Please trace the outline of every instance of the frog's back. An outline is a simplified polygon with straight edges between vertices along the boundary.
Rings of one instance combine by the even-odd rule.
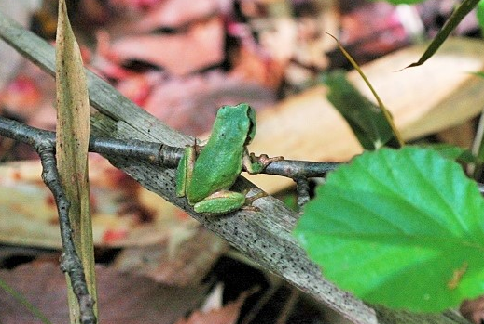
[[[221,116],[218,115],[210,138],[206,145],[202,150],[196,161],[192,176],[191,184],[188,189],[187,194],[190,201],[196,202],[201,200],[218,190],[223,189],[228,189],[231,187],[242,170],[242,158],[245,147],[246,138],[251,122],[248,118],[240,118],[237,111],[230,111]]]

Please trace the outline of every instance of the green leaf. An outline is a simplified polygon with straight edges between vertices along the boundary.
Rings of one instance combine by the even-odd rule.
[[[484,202],[479,193],[476,183],[467,178],[458,164],[442,157],[436,151],[409,147],[399,150],[384,149],[363,154],[347,165],[343,165],[328,176],[326,184],[318,188],[316,198],[307,204],[295,230],[295,235],[313,260],[322,266],[324,275],[345,290],[351,291],[366,302],[423,312],[437,312],[459,304],[463,299],[476,297],[484,292]]]
[[[484,0],[480,0],[478,4],[477,10],[477,14],[478,22],[482,32],[484,33]]]
[[[368,100],[366,97],[362,96],[346,78],[344,72],[334,72],[327,74],[325,82],[328,89],[327,98],[340,113],[349,124],[363,148],[370,150],[377,149],[386,146],[399,148],[400,144],[395,135],[392,127],[384,115],[381,109]]]
[[[474,163],[478,161],[477,157],[475,157],[469,149],[466,149],[455,146],[448,144],[442,143],[444,144],[436,144],[422,147],[425,148],[432,149],[439,153],[443,157],[451,160],[463,163]]]
[[[481,78],[484,78],[484,71],[478,71],[477,72],[473,72],[471,73]]]
[[[437,50],[447,38],[450,34],[464,18],[473,8],[477,6],[477,5],[480,0],[464,0],[461,5],[456,8],[449,19],[446,22],[442,28],[437,34],[434,40],[430,44],[427,48],[422,56],[417,62],[410,64],[407,68],[418,66],[422,65],[426,60],[430,58],[435,54]]]

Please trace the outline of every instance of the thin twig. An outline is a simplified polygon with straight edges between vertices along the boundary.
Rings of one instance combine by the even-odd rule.
[[[131,140],[91,136],[89,147],[89,151],[98,153],[124,157],[134,157],[142,161],[169,167],[175,167],[185,150],[179,148],[152,142],[131,139]],[[329,172],[337,169],[342,162],[314,162],[287,160],[276,161],[271,162],[262,173],[270,175],[276,175],[289,177],[293,179],[297,182],[302,178],[323,177]],[[43,130],[12,120],[0,116],[0,135],[6,137],[11,138],[34,147],[37,143],[42,142],[46,144],[55,146],[55,132]],[[484,184],[477,183],[480,192],[484,195]]]
[[[54,146],[41,142],[36,144],[35,147],[40,157],[43,168],[42,175],[42,179],[54,196],[57,206],[59,216],[62,242],[63,249],[61,261],[61,269],[68,274],[79,305],[80,319],[81,323],[86,324],[94,324],[97,322],[93,309],[93,301],[88,289],[84,270],[80,259],[76,250],[72,235],[72,230],[69,217],[70,202],[66,198],[60,180],[55,157],[55,144]]]
[[[309,181],[307,177],[297,177],[294,179],[297,185],[298,209],[301,213],[303,207],[310,199],[310,192]]]
[[[46,185],[52,193],[56,202],[60,221],[61,235],[63,249],[61,265],[62,270],[68,273],[71,280],[71,284],[78,300],[80,313],[81,323],[86,324],[97,323],[93,310],[93,302],[88,290],[84,270],[79,257],[76,251],[72,236],[72,230],[68,213],[70,205],[65,196],[60,180],[57,168],[55,156],[55,133],[35,128],[6,118],[0,117],[0,135],[11,138],[29,145],[35,148],[40,157],[43,168],[42,177]]]
[[[131,140],[102,137],[97,137],[91,136],[89,147],[89,151],[104,154],[126,157],[134,157],[142,161],[172,167],[176,166],[184,151],[183,149],[152,142],[130,139]],[[270,163],[262,173],[272,175],[278,175],[293,178],[303,177],[307,178],[314,177],[324,177],[328,172],[336,169],[340,163],[336,162],[310,162],[302,161],[282,160]],[[15,121],[0,116],[0,135],[11,138],[30,145],[34,146],[38,138],[55,145],[55,132],[38,129],[28,125]]]
[[[284,160],[279,161],[275,161],[269,164],[264,171],[265,174],[273,175],[277,175],[284,176],[292,178],[303,177],[307,178],[316,177],[324,177],[327,172],[335,170],[342,163],[338,162],[310,162],[304,161]]]

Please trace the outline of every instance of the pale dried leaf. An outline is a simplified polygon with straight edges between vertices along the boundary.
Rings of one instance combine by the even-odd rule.
[[[77,253],[82,261],[89,290],[94,302],[94,312],[97,313],[96,290],[94,267],[94,255],[90,209],[90,196],[88,176],[88,151],[90,132],[90,108],[86,77],[79,48],[68,18],[65,0],[60,0],[56,44],[56,82],[57,104],[56,152],[57,164],[63,188],[67,199],[70,203],[69,214]],[[73,294],[69,294],[72,313],[77,315],[76,299]]]
[[[143,188],[134,180],[115,168],[108,162],[100,156],[95,155],[90,158],[91,205],[93,232],[93,239],[96,246],[101,248],[114,247],[138,247],[157,244],[168,241],[175,231],[191,231],[198,226],[196,222],[178,209],[155,194]],[[54,249],[60,249],[60,235],[57,211],[51,194],[40,178],[41,168],[40,161],[27,161],[6,163],[0,165],[0,213],[2,217],[0,224],[0,242],[9,244],[24,245]]]

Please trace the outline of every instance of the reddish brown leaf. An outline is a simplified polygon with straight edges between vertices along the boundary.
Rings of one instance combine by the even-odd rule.
[[[224,1],[202,0],[195,1],[189,0],[162,0],[158,6],[153,6],[139,21],[129,24],[125,27],[127,30],[139,32],[148,32],[159,29],[161,27],[177,29],[191,22],[206,18],[221,10],[221,6]],[[224,0],[228,3],[230,1]]]
[[[473,300],[467,300],[463,302],[460,308],[460,311],[463,316],[467,319],[473,323],[477,324],[481,324],[484,319],[484,296],[482,296],[478,298]]]
[[[189,229],[180,227],[178,231],[174,230],[169,242],[163,245],[159,244],[143,247],[133,247],[123,250],[118,256],[116,260],[116,268],[123,272],[135,273],[172,286],[180,286],[197,285],[205,278],[221,254],[226,251],[228,247],[228,243],[209,231],[201,227],[189,231]]]
[[[145,323],[170,324],[200,304],[206,294],[206,287],[199,286],[182,289],[164,286],[149,279],[130,275],[122,274],[111,268],[97,267],[98,296],[100,313],[99,322],[109,324],[130,324]],[[28,300],[37,307],[54,323],[67,323],[69,318],[67,304],[65,278],[57,265],[43,263],[45,264],[27,265],[21,266],[9,271],[5,270],[0,270],[0,278],[4,280],[13,288],[25,295]],[[0,289],[0,323],[39,323],[9,295]]]
[[[115,40],[110,44],[102,44],[98,45],[104,50],[101,55],[110,60],[121,64],[126,61],[131,60],[143,61],[160,67],[160,68],[176,75],[185,75],[188,73],[206,68],[219,63],[223,60],[224,35],[223,22],[220,17],[215,17],[211,19],[192,24],[186,32],[177,33],[172,35],[160,34],[162,35],[150,34],[135,35],[126,37]],[[106,41],[106,38],[101,38],[102,41]]]
[[[184,79],[177,79],[162,83],[155,87],[146,100],[144,108],[149,112],[172,127],[191,135],[200,135],[210,130],[214,120],[217,108],[223,105],[236,104],[243,102],[248,102],[257,109],[268,107],[275,102],[275,91],[258,83],[251,83],[241,79],[239,75],[214,72],[204,75],[194,76]]]

